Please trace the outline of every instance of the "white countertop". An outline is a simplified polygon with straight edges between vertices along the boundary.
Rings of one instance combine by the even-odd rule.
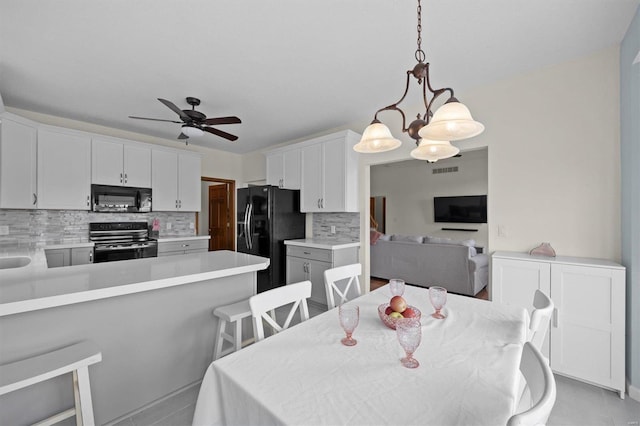
[[[322,239],[316,239],[312,238],[308,239],[286,240],[284,241],[285,245],[289,245],[323,249],[336,250],[353,247],[360,247],[360,242]]]
[[[10,315],[19,313],[147,291],[266,269],[269,265],[269,259],[242,253],[227,251],[216,251],[212,252],[153,258],[128,260],[48,269],[40,262],[34,259],[31,265],[21,268],[0,270],[0,316]]]
[[[208,236],[198,236],[176,237],[170,237],[158,238],[157,240],[159,243],[162,242],[187,241],[185,240],[200,240],[204,239],[209,240],[210,236],[206,235]]]
[[[497,251],[492,253],[492,258],[500,258],[513,259],[527,261],[543,261],[551,263],[562,263],[582,266],[601,267],[612,269],[626,269],[623,265],[606,259],[588,258],[582,257],[562,256],[548,257],[546,256],[534,255],[524,252]]]
[[[49,244],[43,247],[45,249],[43,250],[56,249],[79,248],[95,247],[94,246],[94,242],[68,242],[70,243]]]

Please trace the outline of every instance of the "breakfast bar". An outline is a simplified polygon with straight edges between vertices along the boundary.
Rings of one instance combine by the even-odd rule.
[[[216,324],[211,312],[215,307],[246,298],[256,293],[256,272],[269,267],[269,259],[229,250],[167,257],[142,259],[48,269],[37,261],[25,267],[0,270],[0,364],[5,364],[65,347],[86,340],[94,341],[102,352],[102,362],[90,367],[90,373],[96,424],[110,423],[179,390],[199,382],[211,360]],[[19,424],[35,422],[64,406],[74,405],[69,377],[61,377],[0,397],[0,424]]]

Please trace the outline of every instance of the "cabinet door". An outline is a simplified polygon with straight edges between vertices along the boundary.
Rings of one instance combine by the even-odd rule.
[[[71,248],[71,260],[70,265],[80,265],[93,263],[93,247],[80,247],[76,248]]]
[[[301,204],[300,208],[302,212],[316,212],[323,211],[321,204],[323,196],[323,185],[322,144],[315,144],[303,148],[301,153],[302,161],[301,198]]]
[[[301,188],[301,152],[298,148],[288,151],[283,153],[284,162],[283,167],[283,188],[297,190]]]
[[[345,168],[345,144],[343,139],[328,141],[323,144],[323,172],[324,188],[322,206],[324,212],[341,212],[345,211]]]
[[[143,146],[124,145],[123,150],[124,186],[147,188],[151,188],[151,149]]]
[[[200,157],[188,155],[178,155],[179,162],[178,169],[178,190],[179,210],[184,211],[201,211],[201,161]]]
[[[308,260],[299,257],[287,256],[286,263],[286,284],[290,284],[308,280],[307,265]]]
[[[38,197],[38,209],[46,209],[89,210],[91,177],[91,141],[88,137],[40,129],[38,135],[37,175]]]
[[[92,173],[92,177],[91,181],[95,184],[112,185],[120,186],[124,184],[123,165],[123,147],[122,143],[94,138],[92,141]]]
[[[556,308],[555,316],[552,320],[551,337],[551,367],[556,371],[591,382],[623,391],[625,384],[625,348],[624,336],[625,332],[625,289],[624,270],[561,264],[553,264],[551,268],[552,284],[551,296]]]
[[[308,260],[309,280],[312,282],[312,290],[310,300],[322,305],[326,306],[327,304],[324,277],[324,271],[332,267],[330,263],[313,260]]]
[[[6,119],[2,119],[0,138],[0,208],[31,209],[35,208],[37,198],[36,193],[36,171],[37,167],[36,158],[37,141],[36,136],[37,132],[35,128]]]
[[[152,211],[176,211],[178,208],[178,167],[177,153],[160,150],[152,150]]]
[[[535,291],[539,289],[551,297],[551,270],[549,262],[538,262],[496,258],[492,258],[491,283],[491,300],[495,302],[508,304],[525,308],[530,314],[533,309],[533,302]],[[547,334],[541,351],[545,357],[549,358],[549,347],[550,333]]]
[[[52,268],[70,266],[71,264],[71,250],[67,248],[65,249],[45,249],[45,254],[47,262],[47,267]]]
[[[283,187],[284,177],[284,156],[281,152],[267,155],[266,162],[266,180],[267,184],[279,187]]]

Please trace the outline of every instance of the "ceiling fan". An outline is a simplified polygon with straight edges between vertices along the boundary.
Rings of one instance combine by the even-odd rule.
[[[200,99],[193,97],[187,97],[186,102],[193,107],[190,111],[189,109],[182,110],[170,101],[160,98],[158,100],[177,114],[182,121],[131,116],[128,118],[176,123],[182,125],[181,132],[177,139],[187,139],[190,137],[197,137],[206,132],[216,135],[231,141],[236,141],[238,137],[229,133],[208,126],[214,125],[233,124],[241,123],[241,121],[237,116],[207,118],[205,114],[195,110],[195,107],[201,104]]]

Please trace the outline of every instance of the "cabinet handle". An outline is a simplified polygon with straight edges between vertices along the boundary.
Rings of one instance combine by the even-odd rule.
[[[175,208],[178,209],[178,200],[176,200],[175,203]]]
[[[37,196],[34,192],[33,194],[33,205],[36,205],[37,203]]]
[[[128,181],[128,177],[126,172],[124,175],[124,183],[127,183]]]
[[[321,208],[324,208],[324,200],[325,199],[321,198]]]
[[[123,183],[123,173],[120,173],[120,183]]]
[[[189,244],[182,244],[182,247],[189,247]]]
[[[559,326],[559,318],[558,309],[556,308],[554,308],[553,315],[553,324],[554,328],[558,328]]]
[[[317,207],[320,208],[320,199],[318,199],[317,202]]]
[[[91,206],[90,205],[90,195],[88,195],[87,198],[87,207]]]
[[[90,251],[89,254],[89,263],[93,263],[93,251]]]
[[[307,255],[310,255],[312,253],[304,251],[303,253]]]

